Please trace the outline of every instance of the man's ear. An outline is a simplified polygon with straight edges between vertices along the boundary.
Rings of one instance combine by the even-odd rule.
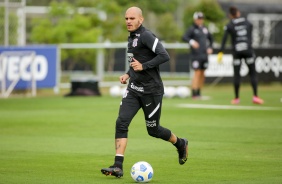
[[[143,16],[141,17],[140,18],[140,24],[142,24],[144,20]]]

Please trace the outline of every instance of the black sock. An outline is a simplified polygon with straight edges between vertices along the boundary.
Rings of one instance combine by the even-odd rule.
[[[201,92],[199,88],[197,91],[197,96],[201,96]]]
[[[196,89],[192,89],[192,96],[197,96],[197,90]]]
[[[114,166],[119,167],[121,169],[122,169],[123,161],[124,161],[124,157],[122,156],[115,156],[115,159]]]
[[[181,147],[182,145],[182,140],[181,139],[177,137],[177,142],[174,144],[173,144],[177,149]]]

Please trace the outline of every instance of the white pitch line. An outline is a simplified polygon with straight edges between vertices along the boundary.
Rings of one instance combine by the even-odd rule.
[[[202,104],[179,104],[176,106],[184,108],[191,108],[208,109],[227,109],[244,110],[282,110],[281,108],[269,107],[265,107],[245,106],[229,105],[224,105]]]

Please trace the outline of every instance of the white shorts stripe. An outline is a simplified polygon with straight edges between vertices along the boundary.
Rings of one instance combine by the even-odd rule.
[[[156,38],[153,45],[152,50],[155,54],[155,50],[158,42],[158,38]]]
[[[155,108],[151,114],[149,114],[148,118],[151,118],[156,112],[159,108],[160,107],[160,103],[159,103],[156,108]]]

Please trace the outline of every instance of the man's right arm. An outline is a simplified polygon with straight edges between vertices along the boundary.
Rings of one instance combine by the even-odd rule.
[[[228,26],[225,26],[224,28],[225,32],[224,30],[224,35],[222,40],[221,47],[218,53],[217,58],[218,63],[222,63],[223,51],[225,47],[226,42],[228,37]]]
[[[193,39],[193,35],[194,29],[193,27],[190,27],[183,36],[182,39],[184,41],[188,42],[190,46],[194,48],[195,49],[197,49],[199,46],[198,42]]]
[[[129,74],[126,73],[126,74],[120,76],[119,79],[122,85],[123,84],[127,84],[127,79],[130,77]]]
[[[125,73],[129,76],[130,76],[130,69],[128,69],[129,70]]]
[[[228,37],[228,27],[226,26],[223,28],[225,29],[224,34],[222,41],[220,50],[219,51],[219,52],[223,52],[223,51],[225,47],[226,42]]]
[[[186,30],[185,34],[183,35],[182,40],[189,43],[190,40],[192,35],[192,29],[190,26],[190,28]]]

